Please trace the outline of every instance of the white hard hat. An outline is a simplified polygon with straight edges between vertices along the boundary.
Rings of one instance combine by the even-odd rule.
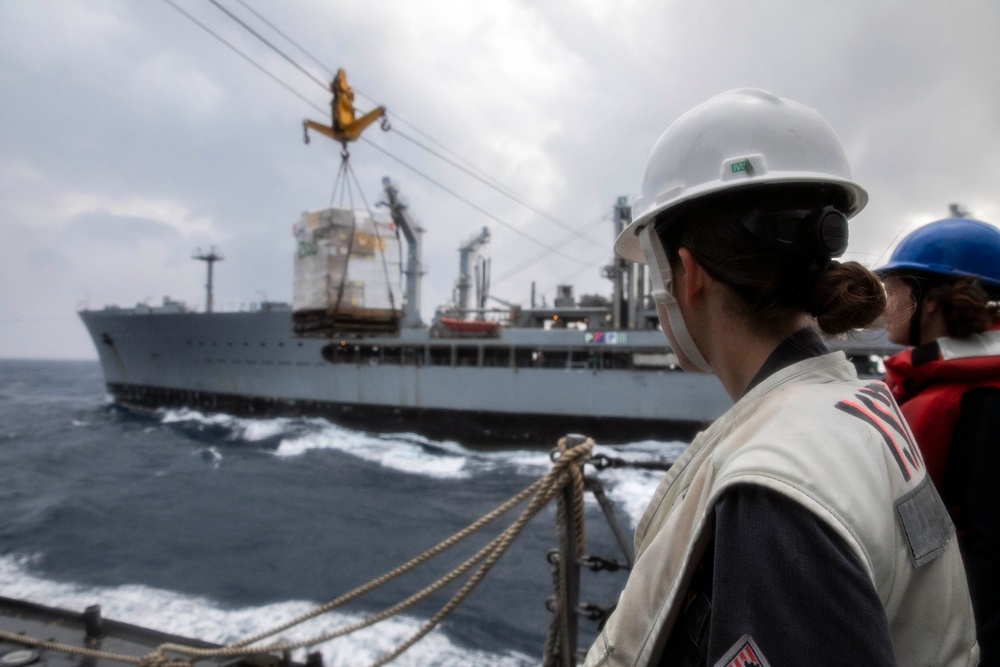
[[[658,139],[648,157],[640,195],[632,203],[632,221],[616,239],[615,252],[623,258],[640,263],[646,262],[636,232],[667,210],[700,197],[739,188],[778,183],[815,183],[831,185],[842,189],[846,201],[844,214],[850,218],[864,207],[868,199],[866,191],[851,180],[849,168],[838,138],[829,124],[813,109],[758,89],[738,89],[719,94],[680,117]]]

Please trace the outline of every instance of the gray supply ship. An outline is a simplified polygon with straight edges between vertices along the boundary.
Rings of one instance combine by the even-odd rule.
[[[119,405],[134,408],[186,407],[244,415],[316,415],[356,428],[374,431],[410,431],[468,442],[549,444],[567,432],[585,433],[603,442],[685,438],[723,413],[732,402],[714,377],[680,371],[644,294],[642,268],[619,260],[607,270],[615,289],[610,302],[582,306],[566,285],[550,307],[487,310],[484,273],[473,282],[470,265],[489,236],[488,229],[462,247],[456,304],[438,312],[429,327],[420,320],[421,230],[411,220],[391,181],[384,179],[385,200],[393,222],[376,222],[364,213],[333,209],[305,214],[297,229],[295,305],[267,303],[250,312],[196,312],[166,298],[161,306],[112,307],[79,312],[97,348],[109,392]],[[372,269],[399,244],[396,229],[406,237],[408,249],[404,270],[381,270],[388,299],[373,284],[379,272]],[[869,356],[887,353],[885,341],[877,338],[845,344],[862,373],[869,369]],[[393,273],[406,280],[401,307],[393,307]],[[620,227],[629,214],[624,201],[619,201],[614,222]],[[474,282],[477,308],[468,307]]]
[[[732,403],[715,377],[681,371],[659,328],[643,267],[617,258],[604,272],[613,283],[611,298],[574,296],[571,286],[560,286],[552,306],[522,308],[494,297],[506,309],[488,309],[489,263],[475,259],[490,235],[486,228],[461,248],[455,298],[426,324],[421,320],[422,231],[410,218],[391,181],[383,179],[387,221],[368,211],[334,208],[304,214],[294,229],[296,240],[293,304],[263,303],[250,312],[212,312],[212,268],[221,257],[213,250],[195,256],[209,267],[205,313],[166,298],[160,306],[110,307],[78,313],[94,341],[108,390],[119,405],[144,411],[177,406],[242,415],[310,415],[369,431],[414,431],[442,440],[550,447],[566,433],[584,433],[600,443],[685,439],[723,413]],[[256,638],[222,648],[101,617],[99,605],[80,613],[0,597],[0,666],[102,664],[121,662],[149,667],[193,664],[194,658],[171,659],[169,652],[188,657],[209,651],[211,664],[264,667],[300,667],[284,644],[247,648]],[[565,474],[538,480],[562,485],[559,489],[535,485],[524,519],[554,497],[573,512],[556,511],[558,546],[547,555],[553,574],[552,621],[544,650],[544,664],[575,664],[580,614],[599,619],[607,610],[579,604],[580,568],[614,571],[631,566],[633,556],[599,480]],[[346,144],[385,112],[379,108],[355,120],[350,90],[341,70],[333,82],[332,125],[305,124],[344,144],[341,177],[348,173]],[[577,532],[585,487],[596,498],[622,552],[623,561],[583,555]],[[621,464],[662,471],[663,462],[631,462],[590,455],[593,442],[579,435],[563,438],[553,467],[590,464],[597,470]],[[871,360],[892,350],[883,337],[855,338],[841,346],[863,374],[878,372]],[[514,523],[478,554],[483,575],[516,535]],[[630,210],[621,197],[613,216],[616,236],[628,221]],[[323,667],[321,653],[308,653],[303,667]]]
[[[181,303],[165,299],[162,305],[80,311],[80,315],[95,344],[109,392],[120,405],[136,408],[187,407],[245,415],[317,415],[357,428],[376,431],[416,431],[433,437],[475,442],[550,444],[566,433],[585,433],[602,442],[685,438],[723,413],[731,402],[715,377],[681,371],[658,326],[643,267],[618,258],[603,271],[613,284],[612,298],[574,298],[572,286],[560,286],[553,307],[521,308],[504,300],[507,310],[488,309],[489,263],[476,260],[478,251],[490,240],[487,227],[461,247],[454,302],[437,312],[429,327],[421,321],[422,230],[413,222],[388,177],[382,184],[390,220],[379,220],[372,211],[334,208],[304,214],[294,229],[296,244],[293,305],[265,303],[253,312],[212,313],[212,266],[220,257],[213,251],[195,256],[208,264],[206,312],[191,312]],[[351,90],[341,69],[333,80],[330,125],[304,120],[305,140],[310,128],[342,144],[342,162],[334,189],[350,187],[347,145],[379,119],[387,127],[383,106],[356,118]],[[846,350],[863,372],[869,371],[869,357],[887,352],[884,338],[851,342]],[[615,205],[615,236],[629,223],[630,210],[624,197]]]

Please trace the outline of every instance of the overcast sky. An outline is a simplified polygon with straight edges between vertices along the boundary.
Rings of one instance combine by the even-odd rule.
[[[870,192],[870,204],[852,223],[849,257],[873,265],[905,229],[947,216],[949,203],[959,202],[981,220],[1000,222],[1000,4],[993,0],[951,2],[748,0],[696,2],[606,0],[359,2],[218,0],[322,82],[345,67],[362,111],[380,103],[388,108],[393,131],[372,128],[351,150],[351,162],[363,190],[354,203],[379,201],[382,176],[390,175],[425,231],[424,320],[453,293],[460,245],[489,226],[494,295],[527,305],[532,281],[551,304],[557,284],[575,283],[577,293],[611,294],[600,268],[611,259],[611,209],[617,197],[636,195],[647,152],[661,132],[684,111],[729,88],[758,87],[812,106],[825,116],[842,140],[855,179]],[[226,258],[216,266],[216,305],[231,310],[261,300],[292,300],[293,224],[303,212],[330,206],[341,147],[317,134],[308,146],[302,142],[302,119],[328,122],[329,93],[206,0],[173,0],[297,94],[280,85],[162,0],[0,0],[0,357],[96,358],[77,309],[160,301],[166,295],[203,309],[205,266],[190,255],[214,244]],[[408,137],[472,165],[529,206],[503,196],[421,148]],[[248,5],[323,64],[322,68],[255,17]]]

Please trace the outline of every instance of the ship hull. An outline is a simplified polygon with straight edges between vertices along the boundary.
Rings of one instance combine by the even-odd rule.
[[[166,408],[186,408],[251,417],[319,417],[347,427],[373,432],[415,432],[437,440],[454,440],[475,445],[505,444],[554,445],[560,437],[569,433],[581,433],[604,443],[633,442],[643,440],[689,440],[704,424],[699,422],[560,414],[508,413],[485,410],[462,410],[341,403],[310,399],[277,399],[272,397],[206,392],[192,392],[188,390],[115,384],[107,385],[117,404],[125,408],[142,412]]]
[[[325,417],[340,424],[371,431],[408,431],[473,443],[545,444],[568,432],[581,432],[604,442],[686,438],[721,414],[730,403],[715,378],[671,369],[633,366],[635,355],[664,354],[663,335],[654,331],[598,336],[575,330],[504,329],[500,336],[483,339],[440,339],[425,329],[401,331],[397,336],[337,338],[299,338],[294,335],[290,310],[237,313],[170,313],[113,308],[80,313],[95,344],[108,389],[117,403],[130,408],[188,407],[243,415],[305,415]]]

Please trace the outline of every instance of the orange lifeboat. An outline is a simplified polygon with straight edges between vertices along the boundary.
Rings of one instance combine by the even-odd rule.
[[[465,320],[453,318],[442,317],[438,320],[447,330],[454,333],[478,335],[494,335],[501,326],[501,323],[497,322],[477,320]]]

